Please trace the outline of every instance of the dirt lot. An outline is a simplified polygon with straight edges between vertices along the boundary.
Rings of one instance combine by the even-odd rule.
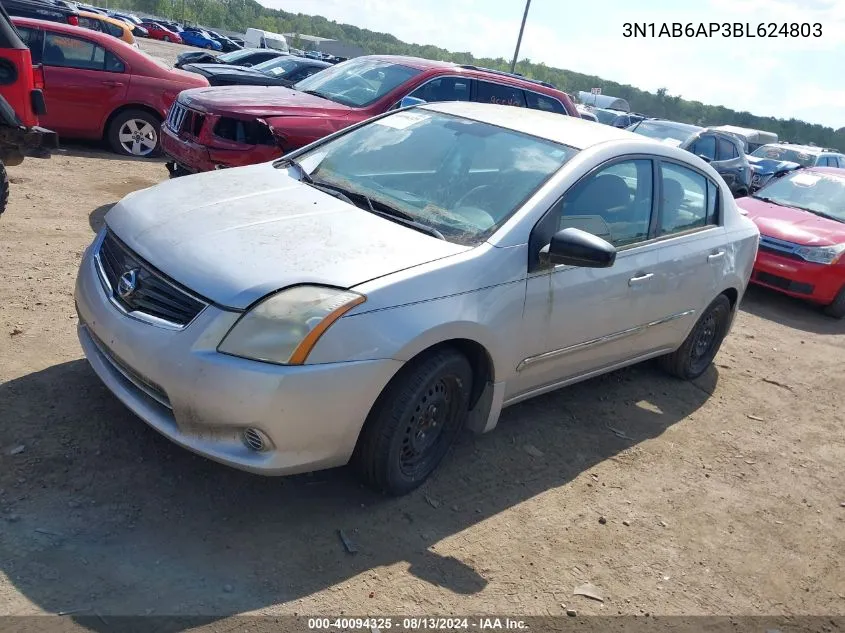
[[[845,326],[797,302],[752,289],[715,367],[694,385],[670,379],[646,365],[578,385],[506,410],[498,429],[485,437],[464,437],[431,482],[409,497],[387,501],[360,487],[344,469],[289,479],[263,479],[222,467],[175,447],[127,411],[101,384],[81,356],[71,291],[80,257],[108,207],[129,191],[155,184],[167,175],[160,161],[123,161],[94,148],[72,149],[10,169],[13,185],[10,207],[0,220],[0,614],[26,614],[81,609],[100,614],[195,614],[268,613],[561,614],[565,605],[581,614],[845,614],[845,437],[843,417]],[[604,603],[573,596],[573,588],[588,580],[602,590]],[[345,552],[336,530],[343,529],[360,549],[355,556]]]

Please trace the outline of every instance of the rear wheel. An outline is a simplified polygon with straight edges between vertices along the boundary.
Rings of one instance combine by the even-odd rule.
[[[0,216],[6,209],[9,196],[9,185],[10,185],[7,172],[4,164],[0,161]]]
[[[379,491],[394,495],[405,494],[421,485],[437,467],[454,442],[464,424],[468,414],[470,389],[472,384],[472,370],[466,357],[453,349],[442,349],[411,362],[393,379],[377,401],[366,421],[353,456],[353,463],[367,484]]]
[[[156,156],[160,153],[160,119],[151,113],[141,110],[128,110],[119,114],[112,120],[107,133],[107,138],[112,148],[116,153],[127,156],[142,158]]]
[[[824,307],[824,312],[829,316],[839,319],[845,318],[845,286],[839,292],[832,303]]]
[[[686,380],[691,380],[699,377],[707,370],[718,352],[722,342],[728,331],[731,319],[731,305],[729,299],[724,295],[719,295],[708,307],[703,313],[684,342],[677,351],[659,358],[660,364],[664,370],[673,375]]]

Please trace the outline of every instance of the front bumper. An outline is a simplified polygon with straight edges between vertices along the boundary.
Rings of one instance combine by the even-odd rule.
[[[196,139],[177,136],[167,125],[161,125],[161,147],[165,155],[177,166],[190,173],[210,171],[218,169],[251,165],[270,161],[281,156],[281,150],[277,147],[263,145],[245,146],[241,149],[227,149],[208,147],[200,143]]]
[[[376,398],[401,365],[401,361],[383,360],[281,367],[217,353],[216,346],[240,314],[208,306],[183,330],[166,329],[142,322],[118,311],[112,304],[101,283],[89,248],[83,259],[77,279],[75,296],[79,318],[78,335],[87,360],[104,383],[125,405],[152,427],[182,447],[224,464],[261,475],[284,475],[343,465],[349,461],[365,418]],[[269,441],[269,449],[259,452],[248,447],[243,438],[247,428],[258,429]]]
[[[818,264],[795,259],[760,249],[758,252],[750,282],[799,298],[823,305],[831,303],[845,283],[845,267],[839,264],[829,265]]]

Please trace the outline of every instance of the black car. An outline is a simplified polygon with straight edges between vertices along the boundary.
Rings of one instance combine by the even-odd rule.
[[[281,56],[250,67],[222,64],[187,64],[182,67],[183,70],[200,74],[206,78],[211,86],[238,85],[258,85],[267,86],[278,85],[290,87],[297,82],[333,65],[327,62],[292,56]]]
[[[207,33],[215,40],[221,44],[224,53],[240,50],[244,47],[238,44],[228,37],[213,31],[208,30]]]
[[[736,198],[750,195],[752,171],[744,152],[745,146],[743,141],[730,133],[683,123],[658,119],[645,119],[626,128],[630,131],[679,147],[695,154],[710,164],[723,178]]]
[[[65,23],[74,25],[78,25],[78,12],[74,9],[66,5],[47,1],[35,0],[0,0],[0,4],[4,7],[10,16],[14,16],[46,20],[61,23]]]
[[[205,51],[191,51],[180,54],[174,66],[181,69],[187,64],[226,64],[250,67],[280,56],[287,56],[287,53],[272,49],[258,49],[246,48],[218,55]]]

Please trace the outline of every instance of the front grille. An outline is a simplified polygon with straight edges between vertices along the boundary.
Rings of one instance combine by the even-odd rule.
[[[109,231],[104,237],[97,253],[99,274],[114,303],[128,313],[138,316],[152,317],[153,322],[163,322],[172,326],[183,327],[189,323],[200,313],[207,303],[158,272],[133,252]]]
[[[101,354],[114,368],[117,371],[140,390],[163,406],[172,409],[169,399],[164,389],[154,382],[146,378],[137,372],[115,355],[93,332],[90,327],[86,327],[86,331]]]
[[[782,257],[802,261],[806,261],[795,253],[796,249],[801,248],[801,245],[763,235],[761,235],[759,245],[759,250],[772,253]]]
[[[808,295],[813,293],[814,287],[812,284],[798,282],[776,275],[764,272],[756,272],[754,278],[759,282],[770,286],[791,292]]]
[[[195,137],[199,136],[204,122],[205,116],[201,113],[187,108],[176,100],[167,115],[166,126],[178,134],[187,133]]]

